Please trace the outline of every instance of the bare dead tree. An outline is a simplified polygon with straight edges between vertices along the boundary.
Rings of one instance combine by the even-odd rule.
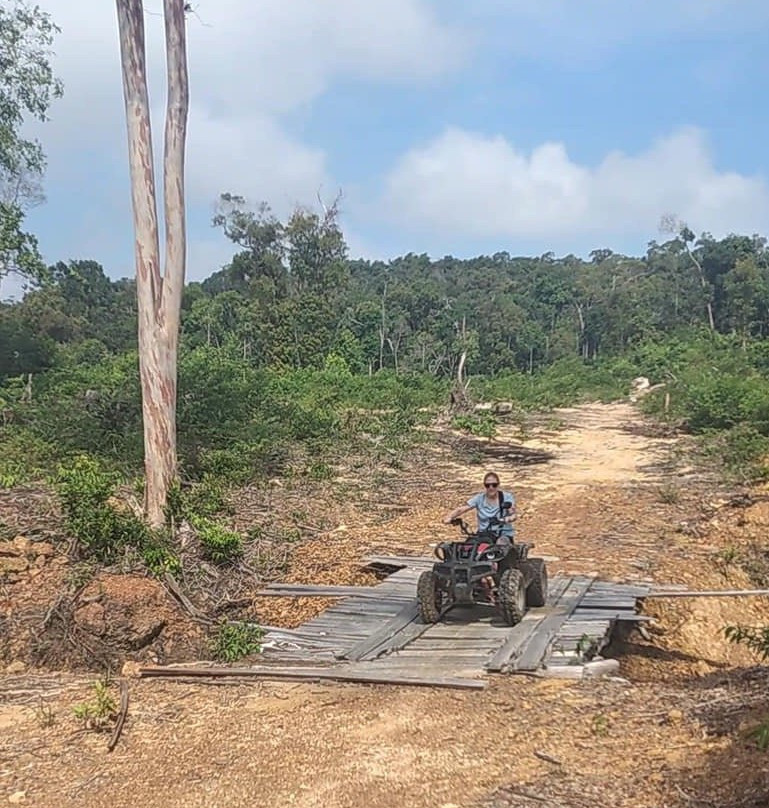
[[[686,223],[672,214],[665,214],[660,221],[659,231],[677,236],[682,242],[689,257],[697,271],[701,287],[705,295],[709,327],[711,331],[715,331],[715,324],[712,304],[710,296],[710,289],[702,265],[690,248],[689,243],[694,241],[695,237],[693,233]]]
[[[177,359],[181,302],[186,268],[186,247],[184,165],[189,98],[184,0],[164,0],[165,32],[167,67],[167,98],[164,163],[165,230],[165,268],[161,275],[159,237],[150,112],[147,87],[144,13],[141,0],[116,0],[128,142],[135,242],[138,312],[138,335],[143,414],[146,482],[144,508],[149,523],[157,527],[163,523],[168,492],[177,475],[176,430]]]
[[[341,189],[339,189],[331,205],[327,205],[324,201],[321,195],[320,188],[317,193],[317,198],[324,215],[324,223],[330,223],[335,222],[339,214],[339,209],[340,203],[343,197],[343,193]]]
[[[460,333],[460,338],[462,349],[456,370],[456,380],[450,394],[450,409],[464,410],[469,408],[469,381],[466,377],[465,370],[465,366],[467,358],[467,334],[466,317],[463,314]]]

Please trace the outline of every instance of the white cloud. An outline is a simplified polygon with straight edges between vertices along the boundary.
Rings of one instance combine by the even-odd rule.
[[[438,21],[427,0],[291,0],[218,0],[214,4],[200,0],[188,22],[191,103],[187,149],[187,188],[189,209],[211,208],[220,193],[228,191],[246,196],[249,202],[269,201],[278,216],[284,216],[298,203],[312,203],[319,189],[337,187],[327,169],[325,152],[290,135],[283,123],[285,114],[304,109],[339,75],[389,82],[428,82],[455,66],[464,50],[456,33]],[[87,0],[71,3],[49,0],[47,6],[64,31],[57,42],[56,72],[65,82],[65,97],[52,108],[52,121],[37,131],[49,155],[48,182],[78,189],[81,223],[67,234],[66,249],[74,254],[106,255],[116,239],[130,248],[131,227],[122,89],[114,2]],[[165,89],[161,1],[147,0],[145,22],[158,187],[160,191]],[[226,263],[234,249],[223,236],[192,225],[189,235],[188,279],[199,280]],[[131,253],[125,250],[126,263],[110,267],[114,274],[130,274]],[[49,208],[35,219],[42,230]]]
[[[293,208],[296,203],[312,201],[326,178],[325,157],[323,151],[306,146],[283,132],[272,118],[255,115],[244,115],[241,119],[214,118],[199,108],[191,109],[187,180],[189,194],[193,199],[214,201],[222,191],[248,195],[253,202],[268,201],[277,211],[284,212]]]
[[[685,219],[696,232],[707,230],[715,234],[761,231],[769,216],[769,189],[763,179],[717,170],[702,132],[688,127],[659,140],[639,155],[611,152],[596,166],[581,165],[571,160],[563,143],[544,143],[526,155],[502,137],[491,137],[452,128],[433,141],[402,156],[389,175],[383,205],[387,217],[411,228],[471,238],[512,237],[556,241],[590,234],[596,244],[629,237],[656,237],[660,215],[671,211]]]
[[[298,202],[312,202],[320,186],[336,187],[327,170],[325,151],[291,135],[286,116],[301,114],[340,77],[406,84],[428,83],[459,65],[465,50],[458,32],[439,19],[432,0],[199,0],[187,21],[191,101],[187,148],[188,206],[210,206],[222,191],[236,192],[254,202],[269,201],[278,215],[284,215]],[[65,84],[65,97],[51,108],[51,121],[30,128],[43,143],[48,157],[49,204],[35,216],[35,227],[47,256],[53,260],[62,252],[78,255],[89,245],[100,260],[111,252],[101,246],[111,234],[120,233],[121,243],[131,244],[127,154],[115,0],[39,0],[63,30],[56,42],[55,71]],[[156,165],[162,156],[165,88],[162,0],[145,0],[145,24]],[[70,195],[66,230],[58,223],[54,200]],[[89,211],[99,211],[103,218],[94,229]],[[191,248],[196,235],[206,241],[208,234],[190,231]],[[80,226],[73,222],[74,209],[82,211]],[[192,277],[197,265],[191,255]]]
[[[192,177],[191,188],[210,194],[210,184],[200,179],[215,174],[220,163],[226,175],[237,158],[242,162],[241,181],[259,178],[257,185],[271,193],[294,192],[297,174],[309,166],[311,183],[317,180],[322,154],[289,138],[282,124],[282,115],[304,108],[325,91],[336,75],[399,82],[428,81],[457,65],[462,51],[458,34],[437,19],[428,0],[291,0],[218,0],[195,3],[196,15],[189,15],[188,38],[192,112],[189,130],[189,170]],[[114,2],[49,0],[44,3],[62,29],[56,48],[55,69],[65,83],[65,97],[52,109],[52,121],[38,131],[49,153],[51,175],[70,170],[73,155],[98,149],[123,161],[125,146],[118,36]],[[163,19],[157,12],[163,4],[147,0],[145,20],[155,140],[160,143],[163,122],[164,80]],[[254,173],[248,169],[251,162],[270,170]]]

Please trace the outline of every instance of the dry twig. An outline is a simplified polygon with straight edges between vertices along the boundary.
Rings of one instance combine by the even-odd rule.
[[[113,751],[119,739],[126,719],[129,703],[129,690],[127,681],[123,680],[120,686],[120,706],[116,722],[107,748],[107,752]]]

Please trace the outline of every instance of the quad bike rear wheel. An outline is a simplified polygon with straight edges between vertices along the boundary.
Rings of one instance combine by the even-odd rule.
[[[526,560],[528,576],[530,581],[526,591],[526,597],[527,605],[531,607],[541,607],[545,605],[548,593],[548,577],[544,559],[537,558]]]
[[[508,625],[513,626],[522,620],[526,611],[526,586],[523,574],[517,569],[513,568],[505,571],[501,577],[498,589],[498,602],[503,618]]]
[[[417,595],[420,618],[425,623],[437,623],[440,619],[445,599],[445,592],[436,574],[431,570],[425,570],[419,577],[417,585]]]

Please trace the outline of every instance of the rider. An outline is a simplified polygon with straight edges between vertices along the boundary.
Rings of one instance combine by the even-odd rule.
[[[499,476],[493,472],[489,472],[483,477],[484,491],[478,493],[469,499],[465,505],[460,506],[444,517],[443,522],[448,525],[454,519],[473,509],[477,511],[478,532],[486,530],[492,517],[496,517],[505,523],[501,528],[497,544],[510,546],[514,536],[514,529],[513,524],[516,519],[516,501],[513,493],[501,490]],[[505,510],[503,516],[502,503],[510,503],[510,508]]]

